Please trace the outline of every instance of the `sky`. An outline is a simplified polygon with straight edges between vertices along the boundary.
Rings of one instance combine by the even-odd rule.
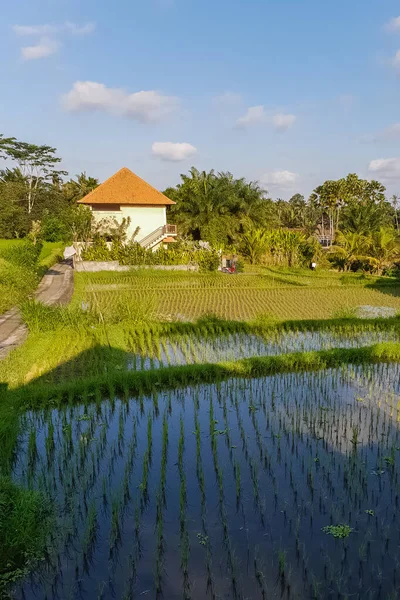
[[[338,0],[329,3],[318,0],[119,0],[112,2],[94,0],[21,0],[3,5],[0,26],[0,133],[29,142],[54,146],[71,176],[83,171],[102,181],[125,165],[160,190],[176,185],[193,164],[200,170],[230,171],[236,176],[259,181],[272,197],[288,198],[298,191],[306,196],[326,179],[337,179],[351,173],[370,179],[377,179],[385,183],[389,195],[400,192],[400,6],[397,0]]]

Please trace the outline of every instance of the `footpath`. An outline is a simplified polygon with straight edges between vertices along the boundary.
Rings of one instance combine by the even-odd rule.
[[[40,283],[34,295],[35,299],[48,305],[65,304],[69,303],[72,297],[73,291],[73,270],[70,261],[64,261],[56,264],[47,271]],[[0,359],[2,359],[13,349],[22,344],[28,334],[27,329],[21,318],[18,308],[14,307],[4,314],[0,316]]]

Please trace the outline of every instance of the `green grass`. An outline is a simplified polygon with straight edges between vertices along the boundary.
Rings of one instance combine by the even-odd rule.
[[[400,310],[400,282],[393,278],[339,273],[328,271],[313,273],[307,270],[284,270],[261,268],[258,272],[233,275],[145,270],[123,273],[80,273],[75,276],[76,288],[72,304],[79,305],[84,302],[109,314],[118,312],[118,304],[128,304],[134,300],[151,304],[156,319],[169,321],[180,320],[193,320],[210,313],[225,319],[244,320],[254,319],[258,314],[267,313],[276,319],[324,319],[332,317],[336,313],[343,313],[362,305],[385,306]]]
[[[27,490],[15,485],[9,478],[0,476],[0,597],[2,593],[10,584],[26,574],[30,570],[30,566],[45,558],[47,540],[51,527],[51,506],[40,492]]]
[[[49,406],[53,407],[72,401],[85,403],[96,397],[108,397],[110,393],[136,395],[153,393],[160,390],[204,383],[212,383],[230,378],[250,378],[268,376],[280,373],[310,371],[338,367],[351,364],[356,365],[386,362],[400,362],[400,343],[387,342],[359,348],[337,348],[328,350],[301,352],[270,356],[247,358],[229,362],[196,364],[160,368],[143,371],[123,371],[109,372],[74,380],[68,380],[58,383],[48,383],[42,379],[13,390],[3,392],[3,404],[11,404],[16,410],[36,409]]]
[[[44,381],[64,382],[70,379],[82,379],[107,372],[111,374],[125,370],[133,354],[145,357],[157,357],[157,350],[165,341],[178,345],[188,339],[198,343],[232,334],[258,335],[267,340],[274,340],[279,333],[315,331],[352,336],[357,333],[385,331],[395,334],[400,332],[400,318],[364,320],[353,318],[307,321],[276,321],[266,318],[245,322],[223,320],[210,317],[191,322],[164,323],[160,322],[124,320],[119,323],[104,325],[98,315],[75,308],[47,307],[41,304],[23,304],[22,313],[29,326],[31,333],[24,345],[9,354],[0,364],[0,382],[12,388],[18,387],[38,378]],[[195,355],[189,354],[187,361],[199,362]]]
[[[0,315],[14,306],[21,304],[35,289],[44,273],[62,256],[63,244],[45,242],[39,256],[38,267],[36,271],[9,262],[5,257],[7,251],[11,248],[23,244],[24,240],[0,240]]]

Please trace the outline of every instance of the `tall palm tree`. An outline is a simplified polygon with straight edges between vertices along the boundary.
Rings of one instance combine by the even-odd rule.
[[[372,233],[370,237],[370,252],[375,264],[377,274],[381,275],[384,269],[390,267],[393,263],[400,255],[400,251],[399,240],[396,231],[392,228],[387,228],[381,227],[380,229]]]

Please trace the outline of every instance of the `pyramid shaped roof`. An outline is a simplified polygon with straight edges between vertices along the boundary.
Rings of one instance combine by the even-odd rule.
[[[79,203],[92,205],[93,204],[138,205],[166,206],[175,204],[175,203],[142,179],[136,175],[128,168],[124,167],[79,201]]]

